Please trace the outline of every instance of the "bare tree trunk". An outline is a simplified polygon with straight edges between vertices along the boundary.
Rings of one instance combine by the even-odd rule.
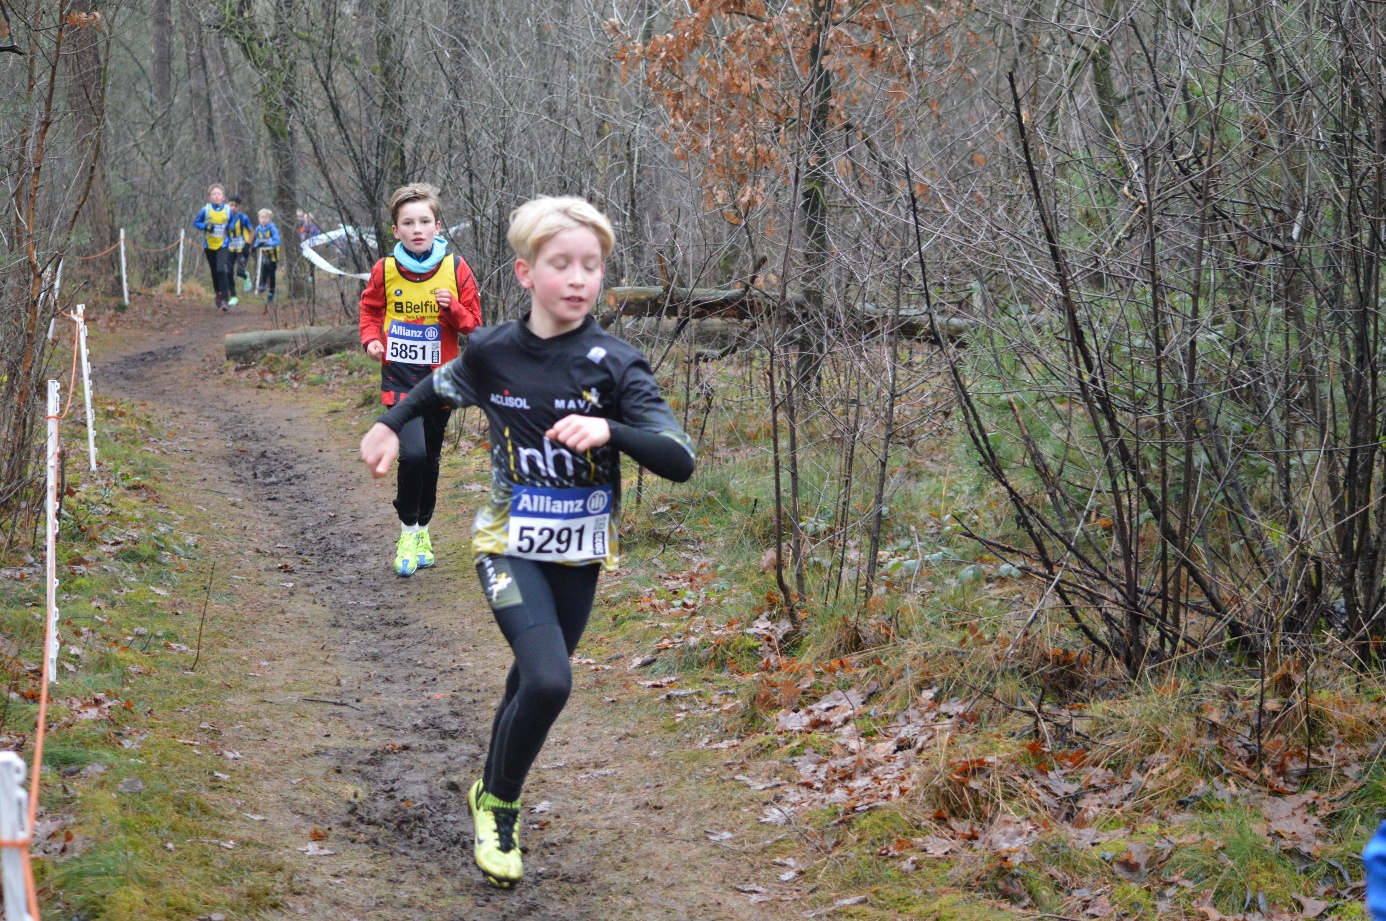
[[[152,44],[153,59],[151,67],[156,111],[161,122],[169,117],[173,103],[172,86],[172,0],[152,0],[151,7]]]
[[[395,5],[393,0],[374,0],[375,51],[380,78],[380,142],[386,182],[392,189],[405,185],[409,180],[406,158],[405,143],[408,109],[403,89],[404,71],[398,32],[390,14]]]
[[[88,230],[93,248],[104,251],[117,238],[117,231],[109,194],[109,180],[104,149],[104,98],[107,64],[103,50],[102,34],[95,28],[75,29],[71,35],[72,46],[65,58],[70,74],[68,93],[79,145],[94,150],[94,179],[79,226]],[[109,293],[119,293],[119,254],[114,253],[99,260],[108,281],[106,288]],[[81,16],[99,11],[92,0],[72,0],[71,13]]]
[[[297,270],[299,250],[291,244],[294,236],[290,222],[297,209],[298,164],[292,129],[298,84],[293,32],[295,0],[274,0],[269,24],[257,20],[250,0],[239,0],[238,5],[222,8],[220,27],[237,45],[258,77],[257,96],[271,156],[275,207],[284,231],[280,238],[290,241],[281,246],[282,261],[280,269],[289,285],[291,295],[302,296],[303,282]]]
[[[799,194],[799,206],[805,227],[804,271],[803,286],[808,309],[799,332],[800,350],[796,363],[793,386],[811,390],[816,386],[826,349],[825,298],[824,286],[829,265],[829,249],[826,194],[831,160],[827,142],[828,126],[833,90],[833,74],[825,64],[827,36],[831,28],[835,0],[811,0],[808,13],[812,26],[808,46],[808,105],[805,114],[806,134],[803,179]]]
[[[206,50],[203,24],[190,9],[183,18],[185,55],[189,77],[192,117],[210,155],[219,179],[224,181],[225,163],[219,148],[219,135],[216,129],[217,121],[211,90],[211,75]]]

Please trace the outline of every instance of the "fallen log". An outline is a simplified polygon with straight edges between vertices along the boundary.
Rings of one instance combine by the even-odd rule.
[[[607,289],[605,296],[607,309],[598,320],[604,329],[623,317],[663,317],[696,319],[754,320],[777,308],[780,302],[779,295],[754,288],[743,287],[726,289],[647,286],[621,286]],[[899,312],[899,332],[902,337],[931,339],[935,336],[928,311],[917,308],[902,308]],[[865,305],[857,310],[851,324],[864,330],[881,330],[887,328],[893,317],[892,310]],[[937,316],[936,323],[940,334],[956,340],[962,337],[977,326],[976,320],[954,316]],[[785,299],[786,306],[792,313],[804,309],[809,305],[801,294],[790,294]]]
[[[239,364],[251,363],[270,353],[285,355],[325,355],[360,347],[359,328],[355,324],[339,326],[307,326],[293,329],[267,330],[225,335],[224,346],[226,358]]]

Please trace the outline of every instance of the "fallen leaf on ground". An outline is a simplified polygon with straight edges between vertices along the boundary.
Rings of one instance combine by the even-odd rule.
[[[1096,918],[1104,918],[1110,916],[1113,912],[1112,906],[1108,897],[1102,896],[1089,903],[1084,910],[1084,914],[1089,917]]]
[[[1293,897],[1301,903],[1301,913],[1304,918],[1314,919],[1320,916],[1329,906],[1329,902],[1316,899],[1294,893]]]
[[[866,904],[870,898],[866,894],[852,897],[839,900],[830,906],[805,913],[804,918],[812,918],[821,916],[837,909],[852,906]]]
[[[1149,847],[1141,842],[1131,842],[1124,853],[1112,861],[1112,867],[1117,874],[1126,880],[1136,882],[1144,880],[1149,873]]]

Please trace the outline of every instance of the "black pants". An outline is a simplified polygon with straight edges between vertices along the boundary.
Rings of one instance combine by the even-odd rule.
[[[235,278],[248,278],[247,274],[246,267],[249,256],[249,251],[243,248],[239,251],[235,251],[231,255],[233,273]]]
[[[277,261],[266,256],[262,258],[257,256],[260,260],[259,277],[257,281],[257,291],[267,293],[269,300],[273,300],[276,287]]]
[[[214,250],[203,248],[211,273],[216,301],[218,305],[223,305],[229,300],[231,287],[230,274],[230,254],[224,245],[221,249]]]
[[[402,524],[426,526],[430,521],[436,505],[437,487],[442,447],[451,410],[441,410],[433,414],[417,417],[406,424],[399,433],[400,447],[397,478],[397,497],[393,502]]]
[[[497,622],[514,655],[502,700],[494,716],[491,742],[482,780],[486,791],[505,801],[519,801],[524,781],[572,690],[571,658],[587,625],[601,564],[572,566],[487,554],[477,562],[478,575]]]

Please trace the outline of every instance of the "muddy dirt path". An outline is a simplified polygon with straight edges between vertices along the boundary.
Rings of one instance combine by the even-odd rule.
[[[356,443],[340,421],[325,414],[322,396],[260,389],[224,370],[222,335],[262,325],[243,315],[221,316],[205,305],[168,305],[141,321],[152,328],[94,336],[94,376],[101,391],[154,408],[180,446],[168,488],[204,515],[186,526],[206,529],[201,545],[218,560],[217,588],[233,600],[220,611],[232,647],[217,653],[245,660],[245,678],[228,686],[224,701],[240,718],[226,736],[246,760],[239,770],[252,795],[238,810],[267,817],[238,831],[283,859],[294,891],[272,917],[483,919],[752,918],[784,916],[770,906],[750,905],[733,887],[748,880],[755,849],[713,844],[703,829],[717,826],[730,803],[712,779],[682,778],[652,735],[615,714],[596,677],[577,673],[573,700],[553,733],[526,790],[526,881],[513,893],[493,890],[472,866],[465,788],[478,773],[509,654],[476,588],[465,538],[471,508],[448,509],[435,530],[439,567],[404,581],[387,572],[388,556],[396,531],[392,508],[393,476],[372,483],[356,460]],[[309,829],[325,832],[329,857],[305,854]],[[443,503],[473,494],[442,488]]]

